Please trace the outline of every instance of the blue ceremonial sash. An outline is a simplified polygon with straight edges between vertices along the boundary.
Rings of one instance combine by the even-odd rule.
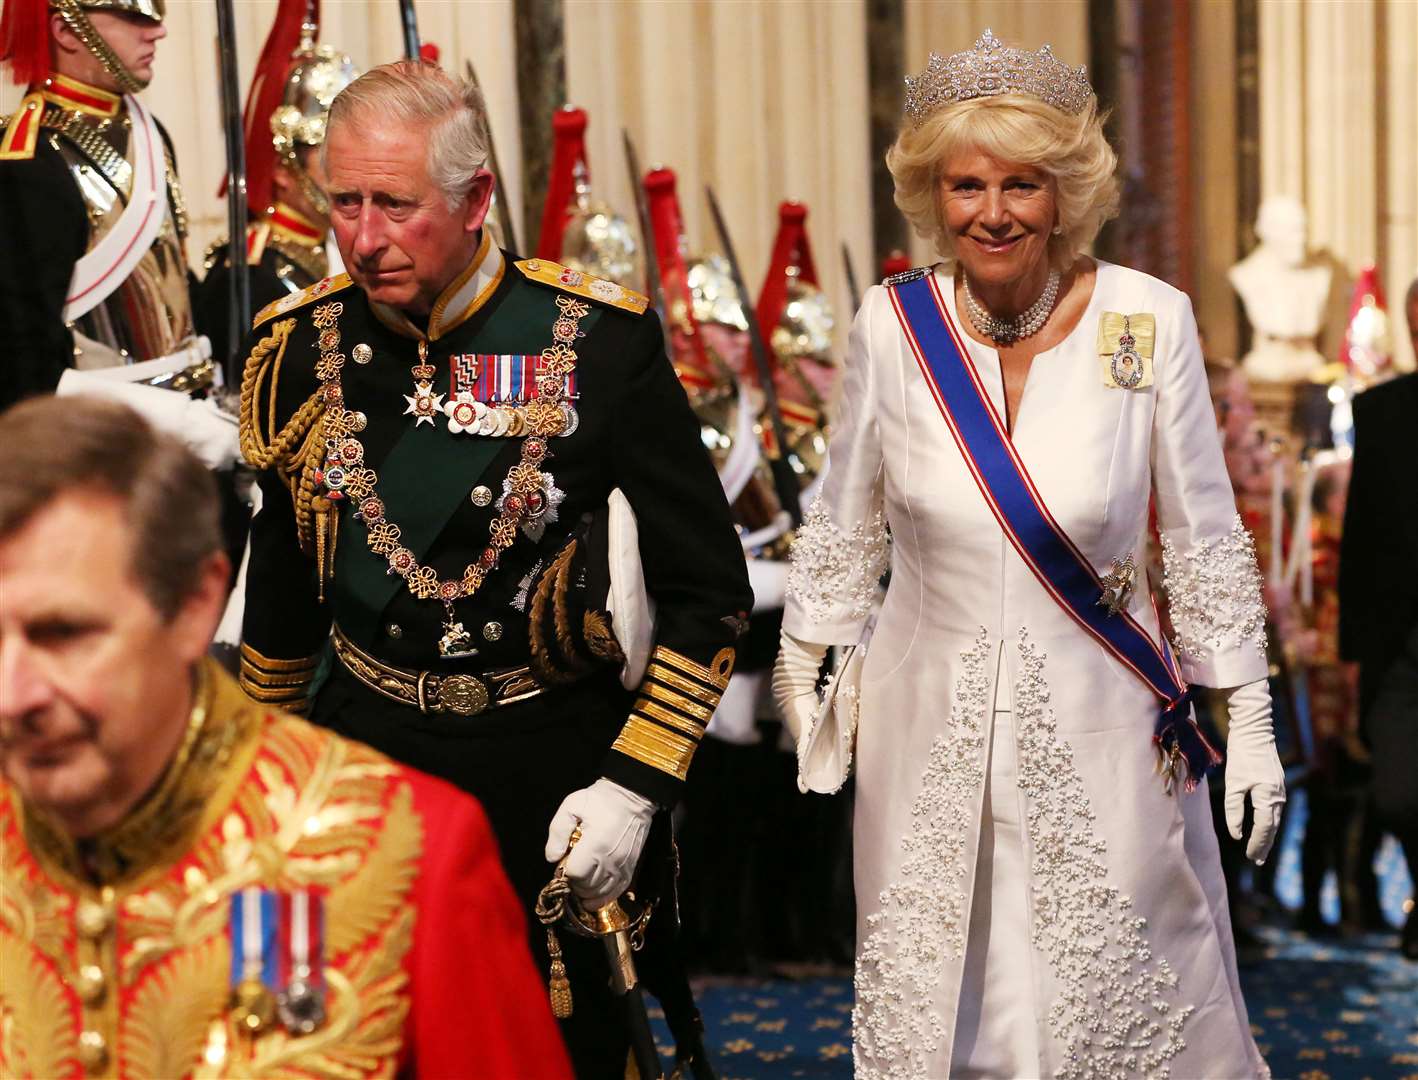
[[[1010,542],[1050,596],[1088,634],[1151,689],[1162,702],[1153,737],[1172,776],[1182,757],[1187,767],[1186,790],[1193,790],[1207,767],[1220,761],[1191,718],[1191,694],[1164,639],[1160,647],[1126,610],[1112,616],[1100,602],[1105,590],[1095,570],[1057,523],[1040,496],[978,376],[931,273],[910,273],[888,284],[892,304],[926,382],[974,480]]]

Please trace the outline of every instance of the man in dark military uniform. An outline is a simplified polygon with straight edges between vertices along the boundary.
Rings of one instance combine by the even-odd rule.
[[[327,112],[333,97],[359,74],[350,58],[331,46],[315,44],[316,25],[308,21],[302,25],[300,42],[293,54],[280,57],[277,69],[256,71],[247,110],[269,114],[250,119],[246,151],[251,218],[247,231],[247,258],[252,310],[259,310],[281,298],[307,288],[331,274],[327,250],[330,207],[322,186],[319,149],[324,140]],[[227,348],[229,317],[229,238],[224,236],[209,248],[204,259],[205,279],[193,295],[197,325],[218,350]],[[273,110],[267,110],[266,95],[272,88],[280,95]],[[273,40],[282,29],[278,19],[271,36]]]
[[[156,44],[164,35],[164,0],[5,0],[0,45],[15,80],[30,90],[0,133],[0,317],[7,332],[6,358],[0,372],[0,407],[28,394],[54,391],[64,371],[144,363],[143,379],[177,388],[205,385],[212,373],[194,336],[185,254],[186,212],[168,135],[134,96],[150,82]]]
[[[566,877],[588,908],[603,906],[626,890],[636,865],[668,850],[642,852],[655,813],[675,805],[699,740],[733,667],[734,644],[751,601],[742,555],[721,489],[644,297],[556,264],[504,255],[481,229],[491,194],[481,96],[431,66],[403,62],[370,71],[335,99],[325,148],[333,227],[349,271],[266,308],[256,318],[242,388],[242,451],[259,473],[264,506],[253,524],[242,650],[242,681],[253,698],[291,708],[309,707],[313,720],[463,787],[481,799],[500,842],[506,868],[528,911],[576,829],[580,835],[565,864]],[[562,1027],[580,1076],[623,1076],[629,1040],[624,1015],[608,990],[604,949],[563,935],[575,1011]],[[651,640],[645,613],[624,602],[608,570],[636,554],[656,612]],[[638,544],[623,515],[607,514],[608,501],[634,509]],[[673,922],[673,900],[667,895],[650,928]],[[545,961],[546,940],[534,932],[533,947]],[[639,957],[652,967],[653,941]]]

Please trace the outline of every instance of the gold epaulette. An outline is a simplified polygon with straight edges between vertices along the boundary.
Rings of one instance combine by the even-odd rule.
[[[33,92],[24,98],[15,112],[6,119],[0,139],[0,160],[31,160],[34,155],[44,109],[43,93]]]
[[[328,295],[349,287],[353,283],[351,278],[346,272],[324,279],[299,292],[290,295],[273,302],[258,312],[253,321],[252,328],[254,330],[271,319],[297,309]]]
[[[593,300],[637,314],[643,314],[649,303],[649,297],[628,289],[612,281],[569,268],[548,260],[530,259],[516,262],[517,268],[530,280],[559,289],[577,296]]]

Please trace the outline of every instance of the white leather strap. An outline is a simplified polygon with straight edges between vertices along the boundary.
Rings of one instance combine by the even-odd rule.
[[[125,100],[131,121],[133,172],[131,193],[126,207],[108,234],[76,263],[64,310],[65,321],[73,322],[107,299],[130,275],[156,239],[168,211],[166,197],[166,177],[161,136],[155,120],[130,94]]]

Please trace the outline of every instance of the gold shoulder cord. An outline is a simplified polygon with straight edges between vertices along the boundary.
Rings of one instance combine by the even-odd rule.
[[[280,430],[276,431],[276,404],[281,362],[296,321],[292,318],[273,323],[269,334],[258,341],[247,360],[242,377],[239,420],[240,447],[246,462],[256,470],[272,468],[290,490],[295,512],[298,540],[303,554],[316,556],[322,601],[324,584],[333,568],[336,510],[327,499],[314,495],[319,486],[314,475],[319,468],[324,445],[322,430],[326,406],[322,390],[315,390]],[[261,423],[258,403],[263,395],[267,398],[265,424]]]

